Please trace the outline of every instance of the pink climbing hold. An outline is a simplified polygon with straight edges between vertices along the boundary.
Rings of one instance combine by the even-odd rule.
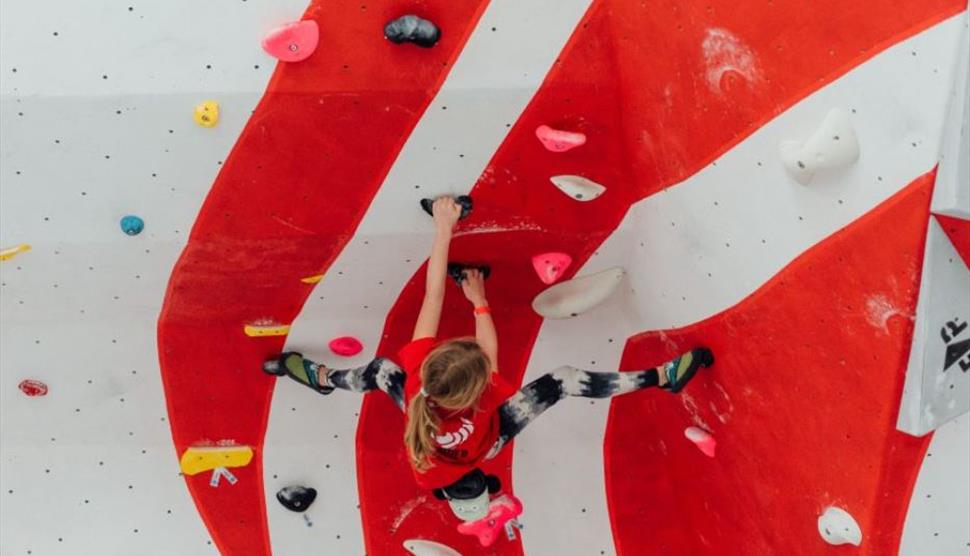
[[[356,355],[363,350],[363,344],[355,338],[350,336],[341,337],[335,338],[329,342],[329,347],[332,352],[340,356],[349,357]]]
[[[309,57],[317,47],[319,39],[319,29],[315,20],[303,20],[285,24],[269,32],[263,39],[261,44],[264,50],[271,55],[284,62],[299,62]]]
[[[532,259],[533,266],[540,279],[544,283],[548,285],[557,281],[565,272],[572,262],[572,258],[568,254],[557,252],[551,252],[535,255]]]
[[[30,397],[43,396],[48,393],[48,388],[46,384],[40,381],[29,379],[19,382],[19,389],[25,394]]]
[[[513,495],[504,494],[490,502],[487,515],[480,519],[458,525],[458,532],[463,534],[476,536],[483,547],[487,547],[493,544],[506,523],[518,517],[523,512],[523,506],[521,501]]]
[[[698,427],[691,426],[686,428],[684,432],[685,437],[694,443],[702,453],[711,458],[715,457],[716,441],[710,433]]]
[[[586,135],[582,133],[557,130],[545,125],[541,125],[536,130],[536,135],[546,149],[553,152],[564,152],[585,144],[586,140]]]

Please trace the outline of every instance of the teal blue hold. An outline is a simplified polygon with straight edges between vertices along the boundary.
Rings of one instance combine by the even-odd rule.
[[[128,215],[121,218],[120,225],[122,231],[128,235],[132,236],[140,234],[143,230],[145,225],[143,219],[137,216],[132,215]]]

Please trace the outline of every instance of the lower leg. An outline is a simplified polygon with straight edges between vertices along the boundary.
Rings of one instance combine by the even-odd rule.
[[[398,365],[386,358],[376,358],[366,365],[361,367],[343,370],[326,369],[326,371],[318,374],[321,380],[325,381],[327,386],[362,393],[377,389],[382,391],[389,395],[402,411],[404,405],[403,390],[406,375]]]

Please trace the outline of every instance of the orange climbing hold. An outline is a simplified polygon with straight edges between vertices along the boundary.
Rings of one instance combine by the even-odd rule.
[[[541,125],[536,130],[536,135],[546,149],[553,152],[565,152],[585,144],[586,140],[586,135],[582,133],[557,130],[545,125]]]
[[[315,20],[303,20],[285,24],[269,32],[260,43],[267,53],[284,62],[298,62],[306,59],[315,51],[319,41],[319,28]]]

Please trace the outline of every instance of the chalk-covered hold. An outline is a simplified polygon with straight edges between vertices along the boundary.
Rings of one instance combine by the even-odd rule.
[[[533,310],[545,318],[557,319],[574,317],[591,309],[608,298],[618,286],[625,273],[624,269],[616,266],[597,273],[562,282],[548,288],[535,297],[532,303]]]
[[[125,234],[132,236],[140,234],[144,229],[145,224],[142,218],[132,215],[125,215],[120,222],[120,227]]]
[[[860,547],[862,540],[862,533],[858,524],[851,514],[839,507],[828,506],[818,518],[818,530],[824,541],[832,545],[851,544]]]
[[[707,431],[696,426],[686,427],[684,433],[685,437],[696,445],[699,450],[705,455],[712,458],[715,457],[716,447],[716,441],[712,435]]]
[[[826,116],[816,131],[805,141],[784,140],[780,145],[781,158],[788,172],[795,180],[804,185],[808,184],[817,172],[824,170],[840,169],[854,163],[860,155],[858,139],[847,114],[842,109],[832,109]]]
[[[279,490],[276,495],[278,501],[288,510],[300,513],[305,512],[315,500],[317,496],[317,491],[312,488],[300,486],[288,486]]]
[[[536,135],[539,140],[546,149],[552,152],[565,152],[585,144],[586,140],[586,135],[582,133],[559,130],[550,127],[546,125],[540,125],[536,130]]]
[[[409,42],[427,48],[434,46],[439,40],[441,35],[440,31],[436,25],[430,21],[414,15],[405,15],[387,23],[384,29],[384,36],[392,42],[398,44]]]
[[[197,105],[194,110],[194,121],[200,126],[208,128],[214,127],[218,122],[220,114],[219,113],[219,103],[213,100],[207,100]]]
[[[533,266],[537,274],[542,282],[548,285],[555,283],[565,272],[567,268],[571,265],[572,259],[568,254],[559,252],[549,252],[540,254],[533,256],[532,261]]]
[[[287,23],[270,31],[261,41],[261,45],[266,52],[278,59],[285,62],[299,62],[309,57],[317,48],[319,40],[319,27],[315,20],[303,20]]]
[[[421,539],[407,539],[403,544],[405,549],[414,556],[461,556],[460,553],[446,545],[432,541]]]
[[[586,202],[596,199],[607,190],[604,186],[586,178],[581,176],[571,175],[559,175],[550,178],[551,182],[564,193],[577,201]]]
[[[356,355],[363,350],[363,345],[358,339],[351,336],[343,336],[332,339],[328,345],[332,352],[340,356],[349,357]]]

